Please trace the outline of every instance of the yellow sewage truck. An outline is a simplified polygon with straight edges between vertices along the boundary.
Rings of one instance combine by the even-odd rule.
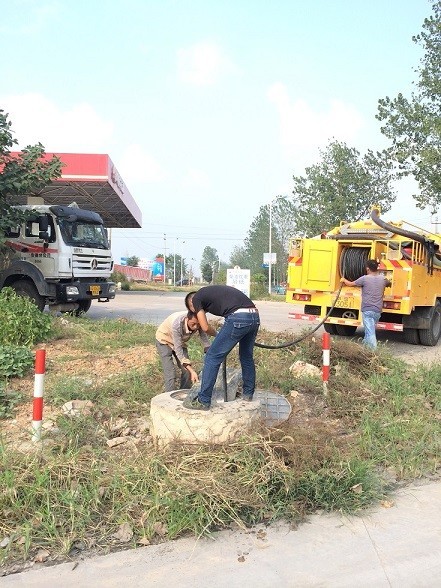
[[[326,317],[324,329],[331,334],[351,336],[361,324],[361,288],[343,286],[336,301],[342,276],[352,282],[364,274],[367,260],[376,259],[379,263],[379,269],[392,283],[384,292],[383,311],[377,329],[402,331],[406,342],[411,344],[436,345],[441,335],[441,235],[432,234],[403,221],[386,223],[380,217],[380,210],[372,209],[371,218],[350,223],[346,222],[324,234],[313,238],[296,238],[291,241],[288,263],[288,284],[285,301],[298,305],[304,305],[304,313],[289,312],[291,318],[313,321],[321,321]]]

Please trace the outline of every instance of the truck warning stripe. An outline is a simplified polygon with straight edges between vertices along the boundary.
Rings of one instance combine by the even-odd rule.
[[[413,263],[411,260],[385,260],[387,259],[380,261],[379,268],[380,270],[384,270],[396,268],[404,269],[408,270],[412,267]]]
[[[6,241],[5,245],[19,252],[42,253],[57,253],[59,249],[49,248],[45,248],[42,246],[20,242],[14,243],[16,242]]]
[[[288,263],[294,265],[298,266],[302,265],[302,258],[294,257],[289,257],[288,259]]]
[[[344,319],[336,317],[330,317],[327,322],[330,324],[339,324],[353,326],[360,326],[363,324],[361,322],[354,319]],[[379,322],[376,327],[377,329],[384,330],[390,330],[399,332],[403,332],[403,326],[402,324],[386,322]],[[307,315],[299,313],[289,313],[289,318],[300,320],[319,322],[323,319],[317,316],[311,315]]]

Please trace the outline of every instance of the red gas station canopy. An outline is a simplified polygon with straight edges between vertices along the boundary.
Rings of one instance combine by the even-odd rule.
[[[17,204],[27,204],[27,196],[41,196],[47,205],[68,205],[75,201],[80,208],[97,212],[103,219],[107,228],[140,228],[142,221],[142,214],[140,210],[110,158],[107,154],[91,154],[45,153],[45,159],[49,159],[54,155],[58,156],[64,164],[61,177],[55,180],[51,184],[32,194],[20,195],[14,199]]]

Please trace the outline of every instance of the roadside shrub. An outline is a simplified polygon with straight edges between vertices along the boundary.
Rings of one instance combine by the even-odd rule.
[[[34,362],[34,357],[32,352],[28,347],[22,346],[8,346],[2,345],[0,348],[0,377],[20,377],[25,375],[31,368]]]
[[[121,290],[130,290],[130,285],[126,275],[122,272],[114,271],[111,275],[111,280],[116,283],[116,284],[121,283]]]
[[[17,295],[13,289],[7,287],[0,290],[0,305],[2,316],[0,323],[0,340],[3,345],[30,346],[40,341],[47,339],[50,333],[52,321],[50,315],[41,312],[31,300],[25,297]]]

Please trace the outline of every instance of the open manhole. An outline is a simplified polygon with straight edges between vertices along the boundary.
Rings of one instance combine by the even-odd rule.
[[[287,420],[291,413],[291,406],[288,400],[281,395],[274,392],[261,390],[256,390],[255,395],[259,400],[260,402],[261,415],[267,426],[275,426]],[[177,400],[183,401],[186,397],[189,391],[190,390],[177,390],[170,395]],[[222,404],[223,400],[216,399],[216,403]],[[229,402],[235,402],[233,400]]]

